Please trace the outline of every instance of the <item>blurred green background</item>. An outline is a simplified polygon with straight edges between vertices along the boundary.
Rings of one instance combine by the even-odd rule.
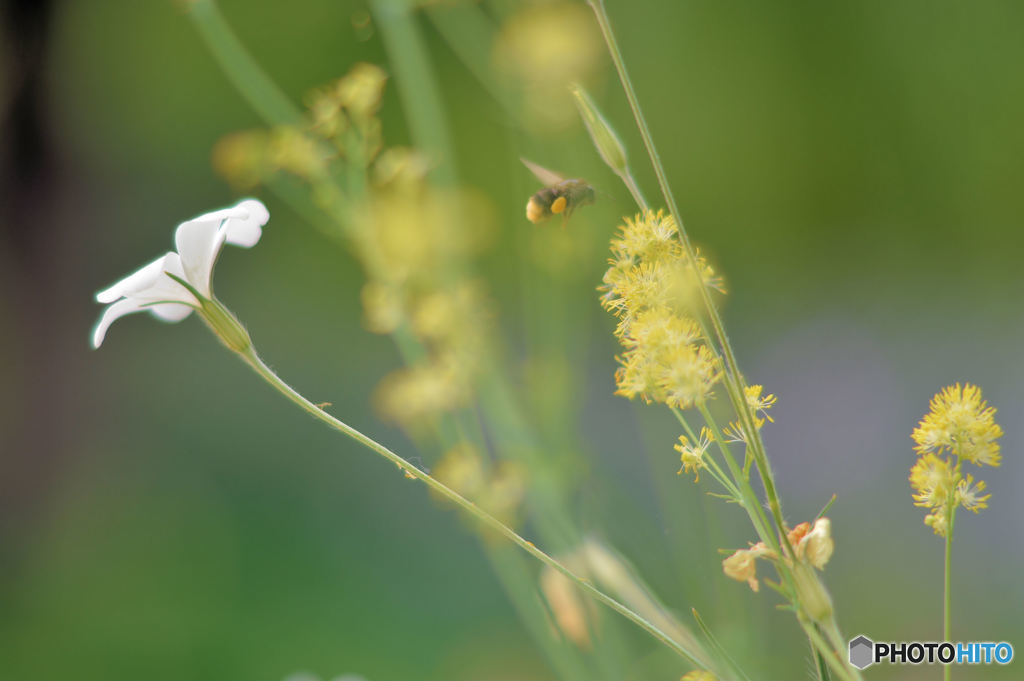
[[[177,2],[52,3],[35,123],[45,144],[27,161],[14,154],[21,129],[5,118],[0,296],[0,667],[5,678],[280,680],[301,669],[324,677],[354,672],[368,679],[495,680],[555,678],[514,615],[467,525],[375,456],[298,413],[224,352],[195,319],[169,328],[141,316],[117,323],[100,352],[88,350],[87,335],[100,310],[91,294],[170,247],[174,224],[236,198],[210,167],[210,150],[220,136],[261,123],[225,79]],[[937,640],[941,633],[942,544],[912,505],[905,476],[914,459],[909,434],[935,391],[958,380],[980,384],[1005,430],[1003,468],[978,472],[993,492],[989,510],[960,516],[954,551],[954,639],[1020,642],[1023,630],[1024,502],[1021,458],[1024,256],[1024,6],[1017,2],[679,3],[607,1],[620,41],[689,230],[728,280],[725,318],[745,373],[781,397],[765,436],[791,522],[812,518],[830,496],[837,550],[826,572],[844,632],[885,640]],[[678,477],[671,414],[614,397],[613,321],[596,302],[608,238],[633,205],[577,123],[525,124],[495,100],[425,15],[417,18],[439,80],[461,177],[492,199],[498,219],[496,242],[480,264],[496,302],[508,365],[541,417],[549,404],[571,417],[561,427],[578,434],[583,465],[573,506],[580,524],[622,550],[668,604],[685,616],[697,606],[758,678],[800,678],[808,666],[798,627],[769,592],[757,594],[721,576],[717,548],[740,548],[753,537],[736,510],[706,499],[690,479]],[[359,306],[361,274],[353,258],[266,192],[272,220],[253,252],[225,252],[217,276],[217,294],[243,319],[268,362],[314,401],[332,401],[332,412],[402,452],[432,460],[374,414],[368,396],[400,359],[389,339],[363,331]],[[223,0],[220,8],[257,60],[295,101],[364,60],[388,66],[388,55],[364,3],[314,0],[290,4]],[[592,181],[602,198],[561,228],[527,224],[522,207],[537,185],[519,163],[519,155]],[[629,148],[637,175],[652,199],[657,189],[607,59],[597,58],[588,85]],[[7,3],[0,101],[8,112],[29,65],[23,3]],[[623,625],[636,654],[628,679],[679,678],[653,642]],[[381,112],[387,144],[408,142],[403,106],[392,82]],[[956,670],[957,679],[1019,678],[1019,664]],[[936,668],[868,669],[873,678],[937,678]],[[529,397],[536,350],[540,359],[565,357]],[[497,22],[522,11],[521,3],[483,4]]]

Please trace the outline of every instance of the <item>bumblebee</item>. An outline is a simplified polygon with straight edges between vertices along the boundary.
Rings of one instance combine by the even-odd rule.
[[[521,159],[524,164],[546,186],[531,196],[526,206],[526,217],[533,223],[539,223],[557,214],[563,215],[563,227],[575,209],[583,205],[593,204],[596,199],[595,189],[583,179],[567,179],[556,173],[531,162],[525,159]]]

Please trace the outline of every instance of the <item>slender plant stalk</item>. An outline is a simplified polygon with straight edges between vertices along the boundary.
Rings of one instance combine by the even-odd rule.
[[[750,408],[746,404],[743,381],[735,355],[716,306],[706,286],[698,286],[703,303],[726,365],[725,385],[746,433],[751,433],[752,447],[764,481],[766,494],[779,532],[790,556],[795,555],[785,538],[785,526],[774,482]],[[677,233],[694,271],[699,271],[696,251],[682,222],[678,207],[668,182],[666,174],[641,108],[609,21],[603,0],[588,0],[594,12],[619,76],[647,152],[653,166],[662,195],[677,225]],[[779,541],[773,534],[764,538],[774,548],[779,548]]]
[[[951,498],[947,505],[949,509],[948,514],[948,527],[946,535],[944,565],[943,634],[943,641],[951,641],[951,574],[952,562],[951,555],[955,518],[956,506]],[[943,681],[950,681],[952,665],[946,664],[943,668]]]
[[[748,434],[748,445],[759,471],[768,504],[777,534],[758,522],[754,523],[762,540],[782,556],[796,561],[795,552],[788,539],[779,496],[775,486],[773,473],[751,408],[746,401],[744,380],[720,315],[707,287],[702,285],[698,287],[709,321],[725,362],[724,382],[744,432]],[[603,0],[588,0],[606,43],[657,178],[660,190],[670,212],[676,220],[677,232],[693,271],[699,271],[697,255],[683,224],[663,166],[641,108],[612,29]],[[830,646],[816,630],[809,636],[828,661],[843,678],[861,678],[859,673],[836,658],[843,645],[836,645],[841,636],[833,619],[829,624],[828,638],[833,642]],[[780,560],[779,573],[790,588],[791,593],[796,593],[791,573]],[[746,475],[737,480],[743,487],[744,497],[753,492]],[[763,513],[759,503],[748,511],[752,518]]]
[[[798,614],[798,619],[808,638],[812,643],[812,647],[821,653],[820,657],[831,667],[838,677],[847,681],[856,681],[862,677],[851,667],[846,664],[839,658],[838,653],[829,649],[829,644],[822,636],[815,625]]]
[[[414,467],[396,454],[318,408],[280,380],[252,351],[243,358],[264,379],[305,410],[390,460],[413,477],[420,479],[530,554],[565,575],[588,594],[629,619],[691,663],[703,667],[684,646],[643,617],[575,575],[561,564],[475,505],[427,474]],[[266,75],[232,32],[212,0],[195,0],[189,12],[200,34],[230,81],[261,117],[270,125],[293,123],[301,118],[300,112]],[[436,133],[443,128],[443,109],[437,96],[423,100],[424,88],[436,91],[422,60],[423,46],[408,14],[408,8],[391,0],[375,0],[373,5],[380,24],[389,28],[389,35],[384,38],[400,57],[409,57],[415,53],[418,68],[408,58],[403,60],[405,72],[402,78],[410,87],[402,98],[427,105],[431,115],[425,118],[411,117],[422,124],[414,133],[434,141],[425,145],[443,157],[451,147],[446,130],[439,138]],[[440,176],[434,176],[444,183],[455,177],[449,158]],[[646,203],[634,181],[628,181],[635,196],[642,203]]]
[[[476,519],[545,564],[560,572],[589,595],[631,621],[691,664],[702,666],[691,653],[657,626],[577,575],[555,559],[521,536],[505,524],[435,478],[415,466],[383,445],[331,415],[304,397],[281,379],[251,349],[240,356],[260,377],[288,399],[316,418],[378,454],[395,465],[407,475],[422,481],[435,492],[449,500]]]
[[[295,123],[301,119],[301,112],[262,70],[232,31],[213,0],[194,0],[188,6],[188,14],[220,66],[250,106],[264,119],[275,124]]]

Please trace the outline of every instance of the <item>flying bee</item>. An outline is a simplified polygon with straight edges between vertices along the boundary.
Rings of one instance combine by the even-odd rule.
[[[583,179],[567,179],[552,171],[521,158],[525,166],[546,186],[531,196],[526,207],[526,217],[533,223],[539,223],[557,214],[563,215],[563,227],[578,206],[593,204],[596,198],[595,189]]]

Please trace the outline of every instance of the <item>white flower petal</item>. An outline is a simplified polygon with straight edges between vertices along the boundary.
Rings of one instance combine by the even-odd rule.
[[[101,303],[111,303],[104,311],[93,332],[92,345],[97,348],[101,345],[111,324],[123,315],[146,311],[163,321],[174,322],[182,320],[201,304],[190,289],[178,281],[184,282],[202,297],[212,297],[210,283],[213,267],[225,242],[249,248],[260,240],[263,225],[269,220],[269,213],[263,204],[255,199],[245,199],[233,207],[205,214],[179,225],[175,234],[175,241],[178,252],[170,252],[97,294],[96,299]]]
[[[200,218],[180,224],[175,233],[175,241],[185,276],[183,278],[196,288],[200,294],[206,297],[210,297],[210,281],[212,269],[223,242],[224,236],[218,228],[218,223]]]
[[[269,219],[269,213],[264,205],[256,199],[246,199],[237,204],[233,210],[241,211],[245,216],[233,215],[226,220],[222,227],[226,234],[226,241],[234,245],[247,248],[251,247],[259,241],[262,231],[262,226],[266,224]]]
[[[171,301],[177,301],[190,306],[195,306],[200,304],[193,294],[168,274],[188,282],[179,254],[171,252],[166,255],[163,263],[162,274],[149,287],[126,296],[141,303],[150,304]]]
[[[110,287],[96,294],[96,301],[103,303],[111,303],[123,297],[152,286],[162,275],[165,261],[170,254],[168,253],[114,284]]]
[[[165,303],[147,306],[146,309],[158,318],[164,321],[173,323],[178,322],[186,318],[192,312],[194,308],[188,305],[176,303]]]
[[[111,324],[122,316],[146,310],[142,303],[135,300],[127,299],[122,299],[110,305],[105,309],[103,314],[94,329],[92,340],[92,344],[94,348],[99,348],[103,341],[106,333]]]

